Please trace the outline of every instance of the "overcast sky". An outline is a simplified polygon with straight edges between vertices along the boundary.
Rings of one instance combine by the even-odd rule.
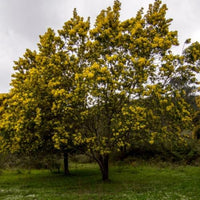
[[[64,22],[71,18],[73,9],[77,7],[78,14],[86,18],[90,15],[92,23],[101,10],[113,5],[113,0],[0,0],[0,93],[8,92],[10,87],[9,86],[11,79],[11,75],[13,72],[13,62],[23,55],[27,47],[32,50],[37,49],[37,44],[39,40],[39,35],[43,35],[49,26],[55,30],[59,29],[63,26]],[[186,38],[192,38],[192,42],[196,41],[200,41],[200,0],[163,0],[163,3],[167,3],[168,11],[167,16],[173,19],[171,30],[177,30],[179,34],[179,40],[182,45]],[[121,16],[122,20],[135,16],[136,12],[142,7],[147,8],[149,4],[154,2],[154,0],[121,0],[122,5]]]

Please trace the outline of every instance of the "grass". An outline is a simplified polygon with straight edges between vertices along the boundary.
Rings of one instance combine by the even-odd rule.
[[[66,177],[61,174],[53,174],[46,170],[9,170],[11,171],[5,170],[0,175],[0,199],[5,200],[77,200],[75,199],[84,200],[96,199],[107,200],[154,200],[200,200],[200,168],[198,167],[187,166],[169,167],[159,167],[146,165],[138,166],[128,166],[126,165],[112,166],[110,170],[110,182],[102,183],[100,173],[98,167],[94,164],[73,164],[71,167],[72,176]]]

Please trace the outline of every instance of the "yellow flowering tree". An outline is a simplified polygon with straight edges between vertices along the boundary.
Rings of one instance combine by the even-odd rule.
[[[64,150],[65,162],[66,166],[68,162],[67,156],[69,150],[74,148],[73,136],[75,127],[79,117],[79,108],[83,103],[79,97],[74,95],[75,86],[75,77],[76,73],[81,73],[87,65],[86,59],[88,51],[87,50],[86,44],[88,40],[88,33],[90,26],[89,19],[85,20],[81,17],[80,17],[77,12],[74,8],[73,16],[70,20],[65,23],[62,29],[58,31],[58,36],[62,42],[62,46],[58,53],[59,59],[55,56],[56,63],[51,67],[54,71],[51,73],[53,77],[49,80],[48,87],[54,99],[51,110],[54,116],[54,133],[52,138],[54,143],[55,148]]]
[[[15,64],[14,68],[17,72],[13,75],[13,79],[11,85],[13,86],[6,101],[6,106],[2,115],[1,124],[1,129],[5,130],[4,146],[0,149],[4,151],[7,149],[12,153],[19,152],[17,153],[32,155],[36,153],[44,154],[48,152],[54,151],[53,143],[51,137],[52,132],[51,119],[52,117],[48,111],[48,107],[49,107],[51,103],[49,100],[47,102],[47,91],[41,79],[39,79],[38,66],[38,57],[37,53],[33,51],[27,50],[23,58],[20,58]],[[44,119],[44,112],[46,117]]]
[[[7,149],[12,152],[19,152],[29,154],[37,153],[54,152],[58,149],[64,154],[65,174],[69,174],[68,165],[68,150],[72,143],[70,137],[71,121],[69,120],[72,114],[70,107],[73,107],[69,102],[73,88],[74,73],[81,68],[80,63],[84,61],[81,58],[81,48],[83,48],[84,41],[84,37],[86,37],[89,25],[88,21],[84,22],[82,18],[78,16],[75,9],[73,18],[67,22],[65,24],[63,28],[57,36],[52,29],[48,29],[46,33],[42,36],[40,36],[40,41],[38,45],[38,51],[27,50],[22,58],[15,62],[13,78],[11,83],[12,87],[7,102],[8,105],[2,113],[1,124],[1,129],[5,131],[5,136],[2,140],[2,150]]]
[[[199,70],[198,66],[187,63],[184,56],[174,55],[170,50],[173,45],[178,45],[177,32],[169,30],[171,19],[166,19],[166,13],[167,7],[160,0],[156,0],[154,4],[150,4],[147,13],[143,15],[143,9],[139,10],[136,17],[120,22],[120,2],[116,0],[112,9],[111,7],[104,10],[97,16],[95,26],[90,32],[90,39],[87,44],[89,55],[87,63],[89,65],[84,69],[82,73],[77,73],[75,77],[77,84],[74,95],[83,98],[85,108],[80,114],[80,122],[82,119],[82,126],[75,130],[75,135],[74,142],[79,143],[85,143],[87,146],[87,153],[93,157],[99,165],[102,173],[102,180],[108,180],[108,163],[110,154],[123,148],[129,146],[138,139],[143,139],[153,144],[156,137],[167,138],[171,135],[177,136],[181,134],[182,130],[191,125],[191,119],[187,104],[182,97],[184,96],[184,91],[173,87],[171,81],[174,77],[183,76],[192,83],[196,82],[195,73]]]

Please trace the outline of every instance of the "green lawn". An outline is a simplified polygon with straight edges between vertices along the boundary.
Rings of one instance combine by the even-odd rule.
[[[0,176],[0,200],[65,200],[70,199],[74,200],[78,199],[80,200],[101,199],[110,200],[114,199],[119,200],[132,200],[136,199],[141,200],[166,200],[164,199],[173,200],[191,200],[189,199],[200,200],[200,167],[183,166],[175,167],[166,167],[162,168],[149,166],[113,166],[110,170],[110,182],[103,183],[97,166],[93,164],[83,164],[76,165],[74,164],[71,171],[72,173],[71,177],[66,177],[61,174],[53,174],[46,170],[41,170],[21,171],[17,170],[7,171],[3,171]]]

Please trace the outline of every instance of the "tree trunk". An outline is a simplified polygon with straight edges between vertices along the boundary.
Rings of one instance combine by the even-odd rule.
[[[98,162],[101,172],[102,176],[102,180],[104,181],[108,181],[109,179],[109,166],[108,162],[109,160],[109,156],[107,155],[100,155]]]
[[[70,175],[69,168],[68,155],[68,153],[65,149],[64,154],[64,174],[66,175]]]

